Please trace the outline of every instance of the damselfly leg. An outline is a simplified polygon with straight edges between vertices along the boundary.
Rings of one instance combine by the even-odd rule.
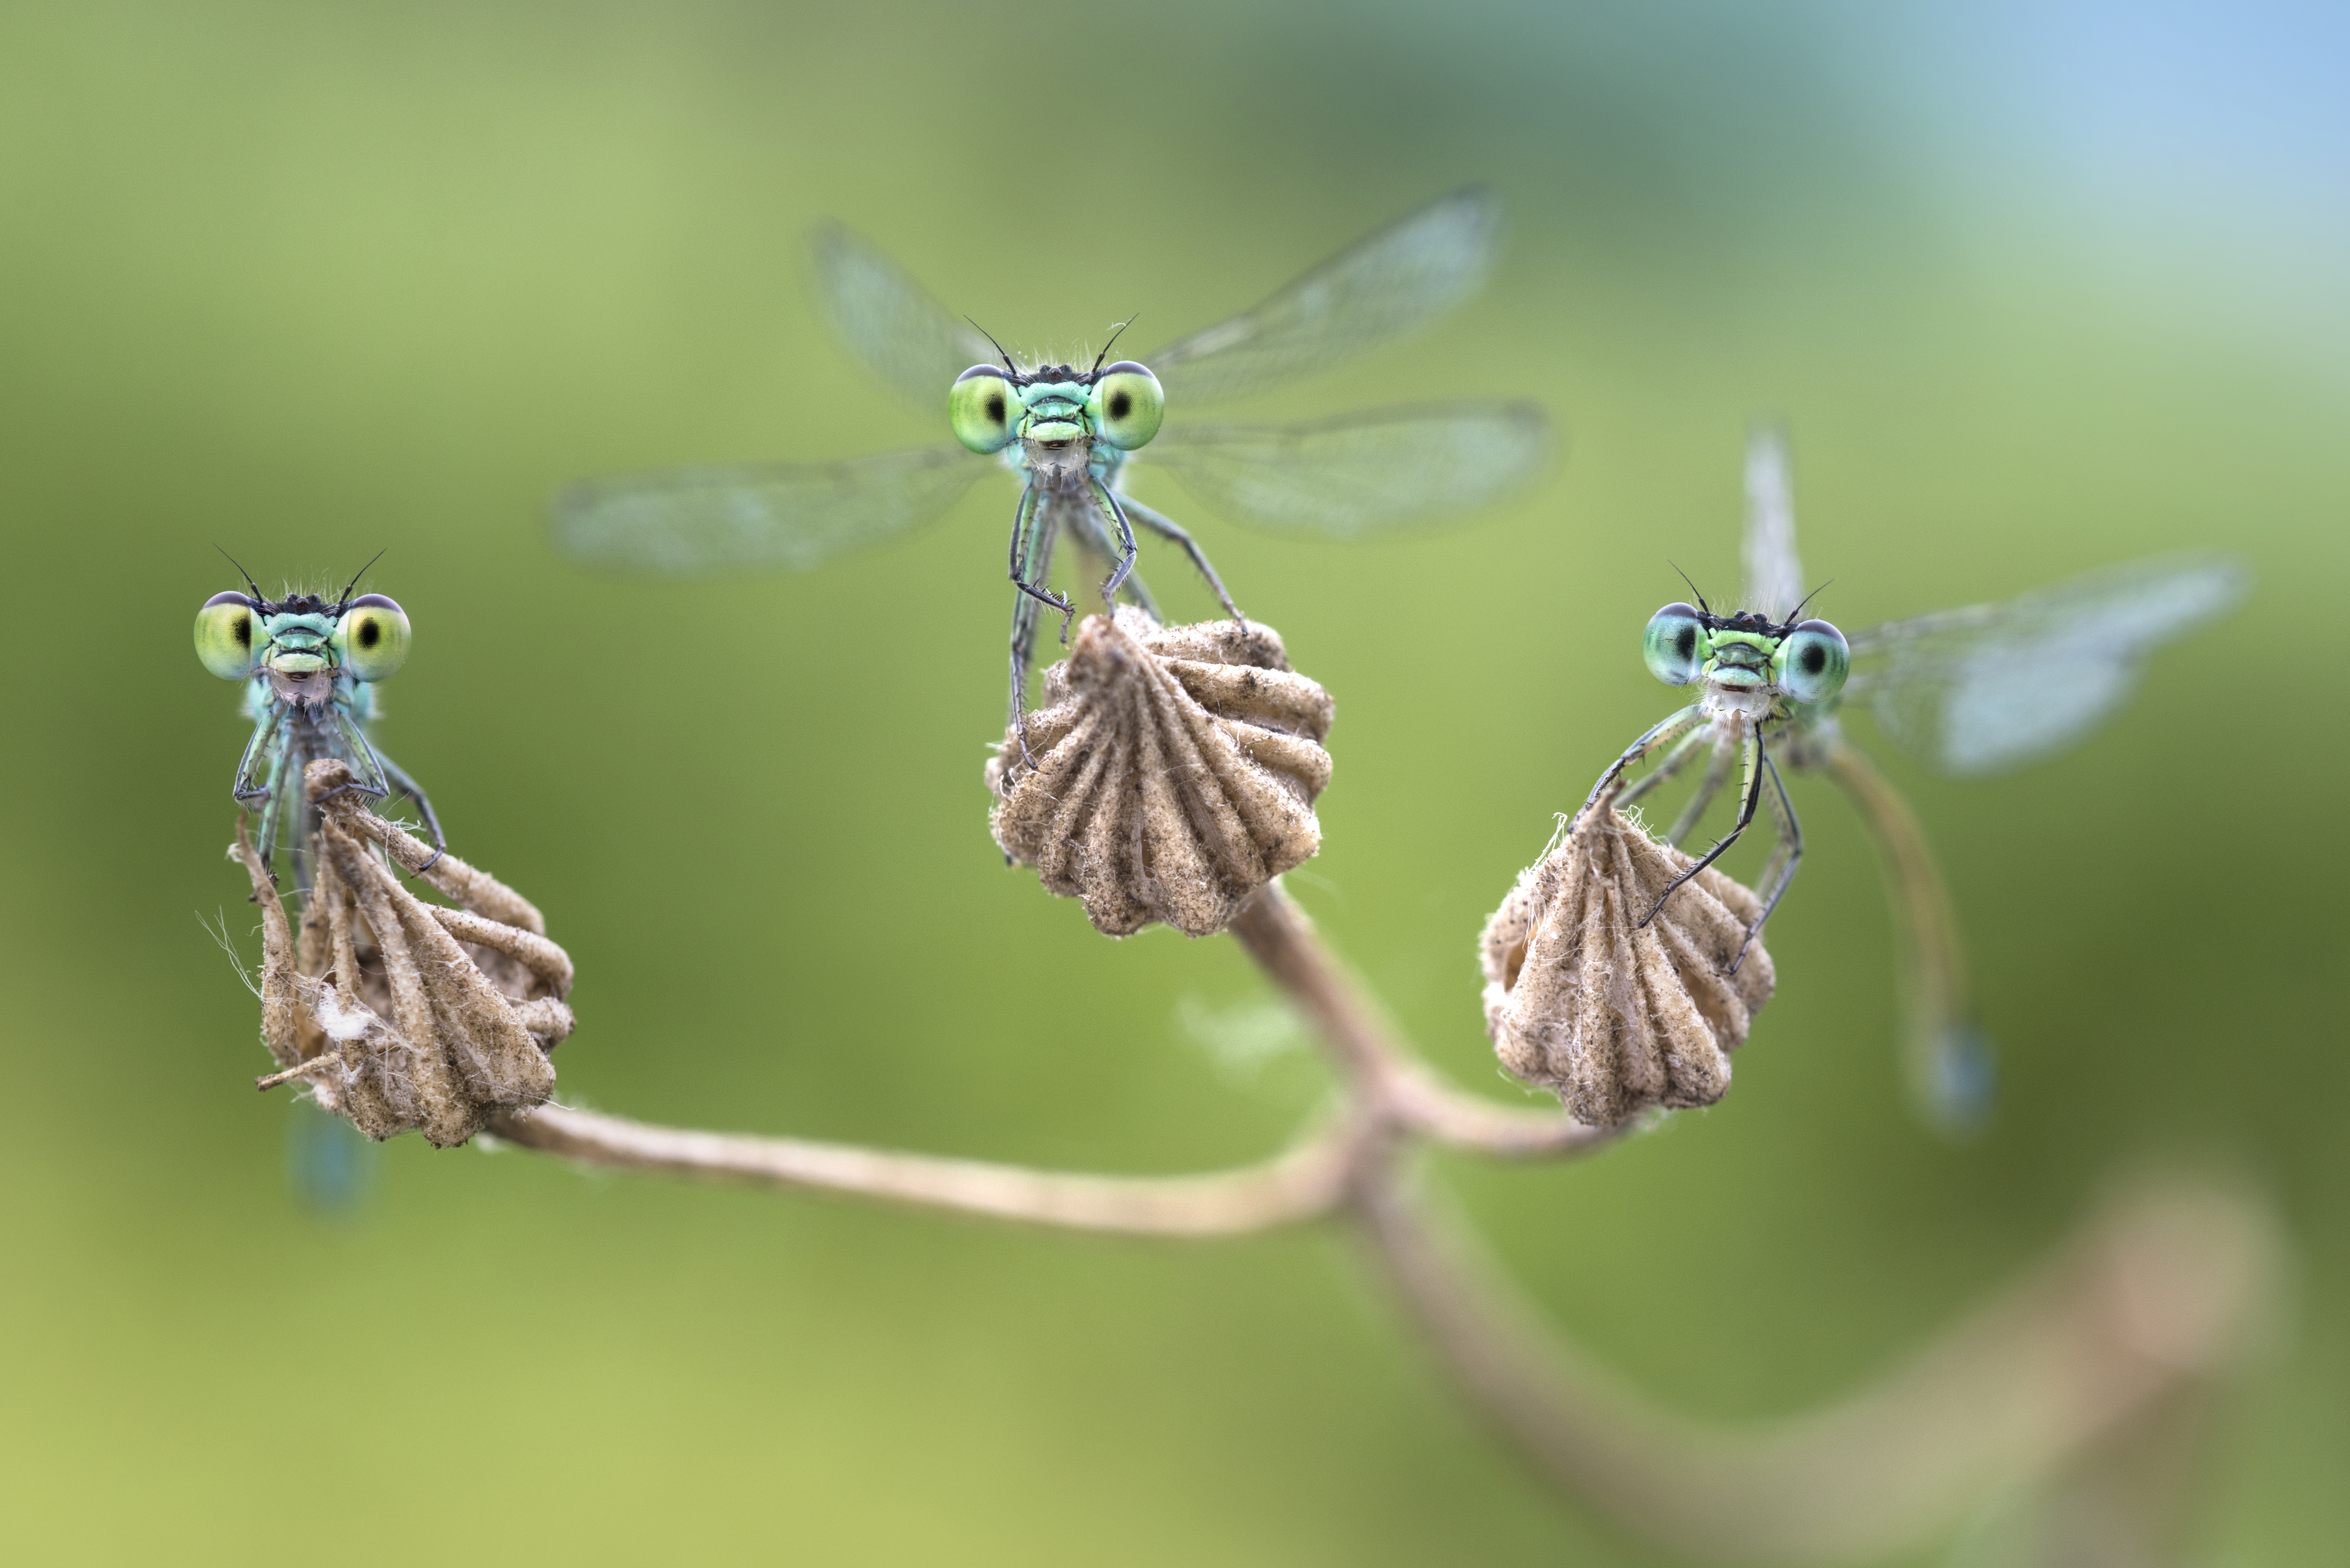
[[[1175,544],[1184,551],[1227,612],[1234,620],[1245,625],[1245,618],[1237,607],[1212,566],[1191,535],[1178,524],[1131,497],[1122,495],[1118,498],[1123,511],[1153,533]]]
[[[1653,919],[1671,893],[1712,864],[1738,840],[1752,821],[1759,805],[1765,781],[1766,755],[1759,731],[1751,719],[1740,719],[1738,728],[1742,731],[1740,746],[1747,772],[1738,815],[1730,831],[1718,840],[1705,854],[1667,885],[1652,907],[1637,924],[1645,927]]]
[[[1756,883],[1761,908],[1728,971],[1735,974],[1753,944],[1759,940],[1764,925],[1789,887],[1804,852],[1800,824],[1773,760],[1765,753],[1760,754],[1763,771],[1769,775],[1763,801],[1772,816],[1777,839]]]

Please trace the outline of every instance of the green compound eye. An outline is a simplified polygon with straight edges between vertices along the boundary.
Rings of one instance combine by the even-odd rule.
[[[1831,701],[1842,690],[1849,671],[1849,650],[1846,639],[1833,624],[1814,618],[1797,625],[1779,649],[1779,683],[1798,703],[1812,704]]]
[[[1023,405],[1015,388],[1003,369],[984,364],[972,367],[957,379],[951,389],[948,410],[952,431],[958,441],[974,452],[989,453],[1000,451],[1012,440]]]
[[[339,663],[361,682],[373,682],[387,679],[400,670],[409,651],[410,624],[400,606],[387,596],[369,594],[352,602],[337,626],[332,640]]]
[[[213,596],[201,608],[194,623],[194,647],[200,660],[209,671],[224,680],[245,680],[253,673],[255,618],[251,600],[243,592],[228,591]]]
[[[1685,685],[1695,680],[1701,663],[1703,628],[1699,611],[1690,604],[1676,602],[1658,610],[1648,624],[1643,636],[1643,656],[1648,669],[1660,681],[1671,686]]]
[[[1164,412],[1163,392],[1155,376],[1145,367],[1133,361],[1119,361],[1101,372],[1092,388],[1088,408],[1099,441],[1119,450],[1131,451],[1148,444],[1159,431]]]

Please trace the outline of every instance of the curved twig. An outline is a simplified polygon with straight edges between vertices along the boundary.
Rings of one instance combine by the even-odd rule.
[[[1500,1156],[1565,1155],[1599,1147],[1614,1135],[1563,1117],[1491,1105],[1449,1089],[1421,1067],[1313,933],[1310,923],[1275,887],[1253,897],[1232,924],[1235,934],[1315,1026],[1341,1063],[1348,1108],[1327,1127],[1263,1164],[1224,1172],[1156,1178],[1076,1174],[816,1141],[666,1127],[555,1105],[499,1118],[494,1130],[514,1145],[599,1165],[782,1187],[809,1188],[999,1219],[1083,1230],[1166,1236],[1228,1235],[1298,1223],[1336,1210],[1374,1151],[1404,1133]]]
[[[662,1127],[553,1105],[500,1117],[494,1130],[516,1146],[608,1167],[837,1192],[972,1215],[1079,1230],[1169,1237],[1230,1236],[1349,1212],[1410,1316],[1465,1395],[1542,1471],[1636,1532],[1695,1557],[1732,1563],[1853,1564],[1915,1550],[1945,1535],[1988,1501],[2080,1471],[2090,1456],[2119,1453],[2162,1412],[2186,1409],[2242,1351],[2269,1296],[2277,1250],[2260,1210],[2209,1189],[2176,1188],[2115,1206],[2045,1266],[1964,1320],[1914,1359],[1850,1397],[1799,1417],[1740,1428],[1695,1422],[1652,1405],[1562,1338],[1461,1231],[1434,1217],[1409,1181],[1409,1154],[1426,1142],[1504,1158],[1566,1157],[1600,1148],[1622,1132],[1494,1104],[1446,1085],[1421,1062],[1275,884],[1250,898],[1232,931],[1312,1025],[1337,1068],[1345,1100],[1333,1120],[1273,1160],[1228,1171],[1155,1179],[1076,1174],[834,1144]]]
[[[1876,1561],[1934,1542],[1985,1501],[2057,1473],[2166,1401],[2205,1383],[2241,1356],[2260,1324],[2278,1264],[2277,1242],[2262,1211],[2201,1185],[2143,1190],[2110,1205],[2049,1263],[1974,1312],[1908,1363],[1846,1399],[1795,1418],[1742,1428],[1698,1423],[1659,1409],[1565,1343],[1459,1227],[1442,1222],[1394,1168],[1357,1188],[1355,1211],[1396,1292],[1462,1390],[1540,1469],[1630,1530],[1710,1562],[1818,1565]]]
[[[1451,1088],[1434,1076],[1370,1000],[1370,993],[1336,961],[1315,933],[1311,922],[1275,882],[1263,888],[1240,908],[1229,930],[1316,1029],[1349,1085],[1389,1125],[1447,1145],[1501,1157],[1526,1158],[1585,1153],[1612,1140],[1624,1129],[1584,1125],[1560,1111],[1534,1111],[1496,1105]]]
[[[525,1147],[598,1165],[785,1188],[811,1188],[947,1210],[1072,1229],[1163,1236],[1227,1236],[1300,1222],[1333,1211],[1344,1195],[1358,1135],[1350,1123],[1340,1120],[1265,1163],[1216,1173],[1153,1178],[1049,1172],[1014,1166],[811,1141],[665,1127],[549,1104],[524,1116],[506,1115],[493,1126],[499,1137]]]
[[[1642,1124],[1637,1119],[1612,1127],[1591,1127],[1561,1111],[1545,1112],[1499,1105],[1450,1087],[1416,1064],[1389,1085],[1390,1103],[1399,1120],[1411,1130],[1440,1145],[1501,1158],[1542,1158],[1593,1152]]]

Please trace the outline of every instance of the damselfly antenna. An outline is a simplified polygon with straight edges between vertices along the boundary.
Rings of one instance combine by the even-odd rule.
[[[1798,621],[1804,607],[1827,587],[1832,585],[1835,579],[1828,579],[1805,596],[1785,617],[1786,623],[1793,624]]]
[[[967,315],[965,319],[993,346],[1008,369],[1015,378],[1022,374],[1003,347]]]
[[[352,591],[357,584],[388,550],[388,546],[359,569],[339,596],[337,607],[338,615],[349,605]]]
[[[258,587],[241,565],[222,547],[216,545],[214,548],[236,568],[247,585],[249,594],[257,607],[267,602]]]
[[[1117,324],[1110,337],[1098,353],[1088,376],[1097,376],[1110,348],[1139,313],[1135,313],[1126,320]]]
[[[1678,575],[1682,576],[1685,584],[1690,587],[1697,600],[1700,609],[1708,615],[1711,615],[1711,607],[1701,592],[1697,589],[1693,581],[1677,565],[1669,560],[1668,564],[1671,566]]]

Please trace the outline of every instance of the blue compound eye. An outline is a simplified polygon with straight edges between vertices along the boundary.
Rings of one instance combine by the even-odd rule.
[[[1693,606],[1677,602],[1662,607],[1649,619],[1643,636],[1643,656],[1648,669],[1660,681],[1671,686],[1683,686],[1695,680],[1703,659],[1706,639],[1700,613]]]
[[[1830,701],[1841,691],[1849,672],[1849,649],[1846,639],[1834,625],[1814,618],[1799,624],[1788,637],[1780,649],[1779,684],[1799,703],[1814,704]]]

